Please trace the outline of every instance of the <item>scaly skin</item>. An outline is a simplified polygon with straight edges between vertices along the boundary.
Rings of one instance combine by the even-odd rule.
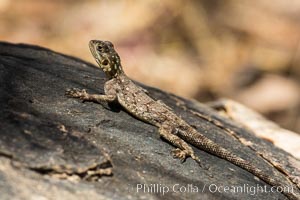
[[[117,101],[125,110],[133,115],[137,118],[158,127],[159,133],[160,135],[172,144],[177,147],[173,152],[174,157],[181,159],[182,162],[189,156],[200,164],[200,160],[195,154],[193,150],[188,143],[226,160],[250,172],[272,186],[285,186],[249,162],[241,158],[217,144],[200,133],[193,128],[187,123],[173,112],[171,108],[170,108],[160,101],[156,101],[147,95],[144,89],[136,85],[127,77],[122,68],[120,58],[118,54],[115,50],[112,43],[108,41],[91,40],[89,44],[91,52],[99,66],[106,74],[109,79],[104,85],[105,95],[93,94],[89,94],[84,90],[72,89],[66,91],[66,94],[71,97],[78,98],[88,101],[93,101],[98,102],[105,101],[110,102]],[[284,192],[285,195],[291,199],[300,199],[299,194],[288,192]]]

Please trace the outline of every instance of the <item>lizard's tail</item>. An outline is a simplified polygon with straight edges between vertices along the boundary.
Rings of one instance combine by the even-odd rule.
[[[281,180],[277,180],[273,178],[265,172],[258,168],[248,161],[245,160],[226,149],[220,146],[192,128],[188,131],[179,132],[180,137],[187,141],[191,144],[212,154],[222,158],[246,170],[259,178],[268,184],[277,187],[285,195],[290,199],[295,200],[299,200],[300,198],[299,190],[295,186],[291,185],[287,188],[287,185],[282,184]]]

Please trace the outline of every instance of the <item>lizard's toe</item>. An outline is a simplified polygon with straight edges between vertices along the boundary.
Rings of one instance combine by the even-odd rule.
[[[192,154],[190,155],[193,160],[195,160],[201,167],[201,162],[199,158],[194,154]]]

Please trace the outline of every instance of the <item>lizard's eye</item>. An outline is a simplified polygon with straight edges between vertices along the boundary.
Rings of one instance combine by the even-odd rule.
[[[101,52],[102,52],[103,48],[102,46],[97,46],[97,50]]]
[[[109,63],[107,59],[106,59],[102,61],[102,65],[108,65],[108,63]]]

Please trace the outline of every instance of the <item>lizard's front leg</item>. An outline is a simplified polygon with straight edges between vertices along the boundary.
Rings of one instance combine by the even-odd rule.
[[[91,101],[99,103],[104,102],[112,102],[116,99],[116,95],[112,95],[112,94],[107,95],[91,94],[87,93],[85,89],[80,90],[75,88],[71,88],[73,89],[67,89],[65,93],[68,96],[74,98],[79,98],[85,101]]]
[[[173,134],[172,133],[173,128],[168,126],[169,125],[164,125],[159,128],[159,133],[161,137],[162,137],[178,148],[174,149],[172,152],[172,153],[175,158],[179,158],[183,163],[185,161],[186,157],[190,156],[193,159],[198,163],[200,164],[200,160],[195,154],[193,150],[190,146],[190,145],[185,142],[184,140],[177,136]]]

